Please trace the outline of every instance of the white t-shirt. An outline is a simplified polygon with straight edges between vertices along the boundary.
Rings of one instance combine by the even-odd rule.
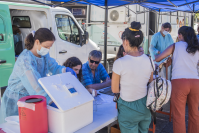
[[[124,100],[129,102],[134,101],[135,101],[144,97],[147,95],[147,84],[150,78],[151,72],[153,72],[153,68],[152,68],[150,60],[148,56],[144,54],[143,55],[136,57],[128,55],[125,56],[116,60],[113,65],[113,72],[114,72],[119,75],[120,75],[120,97]]]
[[[199,79],[198,72],[198,66],[197,66],[199,59],[199,51],[197,51],[194,55],[190,53],[187,52],[186,49],[188,45],[186,42],[180,41],[175,44],[175,49],[173,54],[172,67],[172,79],[179,79],[183,78],[190,79]]]

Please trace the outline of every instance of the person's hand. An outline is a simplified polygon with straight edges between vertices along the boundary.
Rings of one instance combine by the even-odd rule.
[[[90,92],[91,95],[94,89],[95,92],[95,96],[97,96],[97,91],[95,89],[89,88],[90,89],[86,89]]]

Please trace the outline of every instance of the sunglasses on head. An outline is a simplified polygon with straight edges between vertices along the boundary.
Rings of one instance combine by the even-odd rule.
[[[93,63],[95,62],[95,64],[99,64],[99,61],[95,61],[90,59],[90,62]]]

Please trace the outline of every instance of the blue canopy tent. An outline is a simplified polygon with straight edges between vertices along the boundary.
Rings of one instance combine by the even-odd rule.
[[[47,0],[50,1],[61,2],[63,3],[61,4],[53,5],[49,5],[54,7],[59,6],[63,5],[62,4],[71,3],[77,3],[81,4],[94,5],[99,7],[105,9],[105,26],[104,33],[105,31],[104,38],[104,67],[107,68],[106,66],[107,58],[107,31],[108,13],[108,9],[110,9],[122,6],[134,4],[137,4],[146,8],[150,10],[150,11],[165,12],[170,12],[181,11],[193,13],[199,12],[199,1],[197,0]],[[32,0],[36,2],[43,3],[36,0]],[[43,4],[45,4],[44,2]],[[192,22],[193,24],[193,21]]]

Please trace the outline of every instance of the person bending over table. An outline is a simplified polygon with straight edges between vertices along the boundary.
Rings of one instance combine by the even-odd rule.
[[[94,50],[89,53],[88,61],[84,64],[83,63],[82,72],[82,83],[88,90],[88,91],[92,93],[93,89],[96,90],[98,90],[107,87],[111,85],[111,81],[109,76],[104,67],[100,62],[102,58],[102,53],[100,51]],[[102,81],[104,82],[101,82]]]
[[[51,58],[48,53],[50,48],[53,44],[55,40],[55,36],[53,34],[49,29],[45,28],[41,28],[34,32],[31,33],[26,37],[25,42],[26,49],[24,49],[22,53],[19,56],[14,66],[13,71],[8,81],[8,86],[5,91],[3,95],[1,108],[0,113],[0,123],[4,123],[5,122],[5,118],[9,116],[18,115],[18,110],[17,101],[21,98],[25,96],[34,95],[41,95],[45,97],[46,97],[47,104],[56,107],[55,105],[42,87],[38,82],[38,79],[41,78],[45,77],[49,75],[53,75],[66,72],[70,72],[77,77],[75,72],[70,68],[58,65],[55,59]]]

